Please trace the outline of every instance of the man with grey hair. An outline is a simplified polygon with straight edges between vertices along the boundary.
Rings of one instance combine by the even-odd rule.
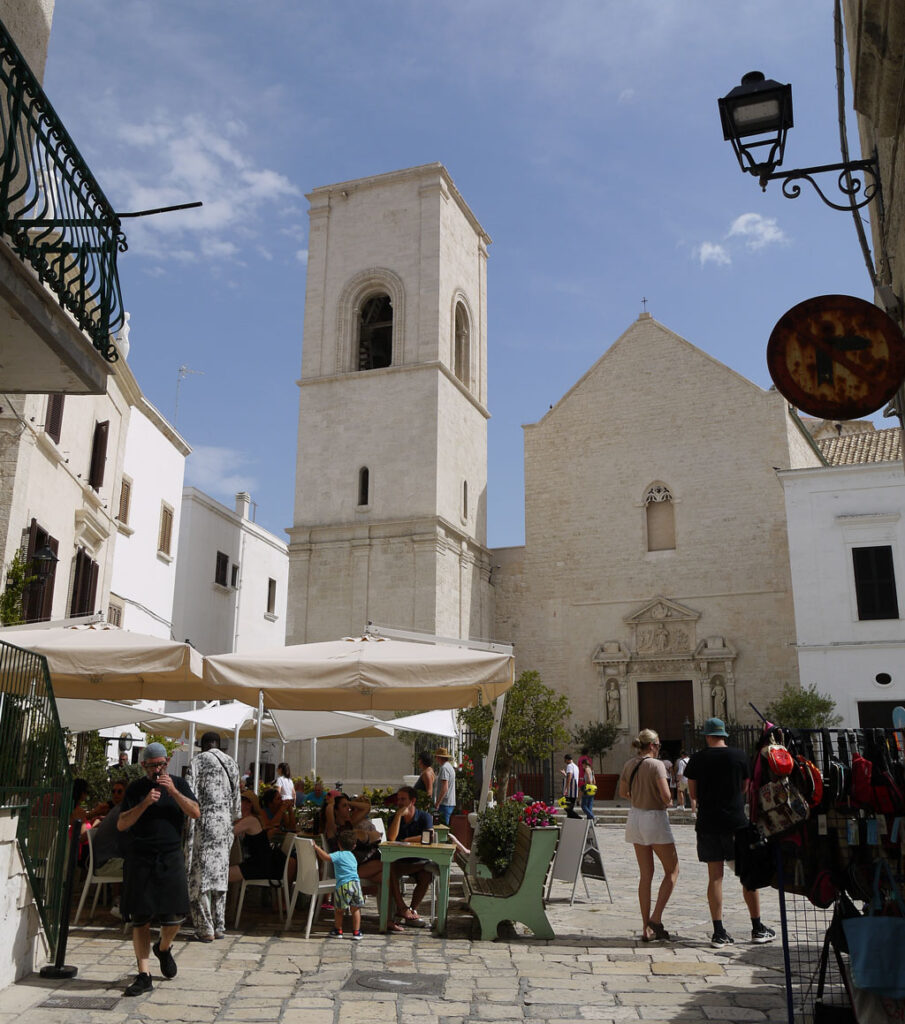
[[[174,978],[177,973],[177,966],[170,947],[188,910],[189,902],[182,842],[184,818],[197,819],[201,812],[194,794],[184,779],[167,774],[168,754],[162,743],[152,742],[144,749],[142,763],[146,777],[133,781],[126,790],[117,824],[118,831],[126,833],[124,876],[121,905],[123,919],[132,923],[133,944],[138,966],[138,975],[125,990],[125,996],[139,996],[153,989],[149,967],[151,922],[155,922],[160,928],[159,941],[152,947],[164,978]]]
[[[185,778],[196,794],[202,813],[199,822],[189,822],[189,840],[187,850],[187,866],[190,904],[196,939],[203,942],[225,938],[225,914],[230,852],[233,841],[233,822],[241,816],[240,797],[240,773],[237,763],[220,749],[221,742],[218,732],[208,731],[200,739],[201,752],[192,761]]]

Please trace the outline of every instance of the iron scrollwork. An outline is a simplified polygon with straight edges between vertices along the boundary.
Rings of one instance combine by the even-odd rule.
[[[20,259],[30,265],[109,363],[120,358],[112,339],[125,320],[116,256],[128,248],[118,217],[6,29],[0,21],[0,215],[0,230]]]
[[[761,187],[765,190],[768,181],[782,180],[782,193],[786,198],[797,199],[803,190],[798,182],[805,181],[811,185],[825,204],[833,209],[844,212],[863,208],[880,195],[880,182],[878,166],[874,159],[799,169],[765,175],[760,178]],[[849,200],[845,203],[838,203],[831,200],[816,181],[813,175],[838,172],[836,184],[839,192]]]

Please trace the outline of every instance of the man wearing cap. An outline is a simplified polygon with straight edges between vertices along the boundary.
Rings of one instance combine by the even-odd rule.
[[[187,865],[190,905],[196,940],[204,942],[225,938],[225,910],[228,885],[229,861],[233,840],[233,822],[241,816],[240,795],[240,771],[235,761],[221,750],[220,735],[215,731],[208,731],[200,739],[201,752],[192,760],[185,779],[196,795],[202,814],[198,823],[190,820]]]
[[[125,996],[139,996],[153,989],[149,966],[151,921],[157,922],[161,931],[153,949],[165,978],[174,978],[178,971],[170,946],[189,908],[185,866],[182,848],[182,831],[185,818],[196,819],[200,816],[200,808],[193,792],[183,779],[170,776],[167,771],[168,755],[163,744],[153,742],[144,749],[142,763],[146,776],[131,783],[127,789],[117,823],[118,831],[127,833],[124,864],[124,879],[121,902],[123,919],[132,923],[133,945],[138,965],[138,975],[125,991]]]
[[[703,732],[707,746],[691,756],[684,772],[692,802],[697,801],[697,853],[699,861],[707,864],[708,872],[707,896],[713,925],[711,944],[715,949],[735,943],[722,923],[722,887],[725,861],[735,861],[735,834],[746,826],[745,794],[750,773],[749,759],[741,749],[727,746],[728,733],[722,719],[713,716],[704,723]],[[743,896],[752,921],[751,941],[757,944],[767,943],[775,939],[775,931],[761,923],[759,893],[743,887]]]
[[[443,823],[448,826],[455,807],[455,772],[451,763],[449,751],[444,746],[434,751],[435,756],[440,762],[440,767],[435,778],[433,795],[436,811]]]

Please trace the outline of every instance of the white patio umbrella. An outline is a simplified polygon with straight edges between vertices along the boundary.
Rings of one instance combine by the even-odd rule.
[[[210,698],[209,689],[202,681],[202,659],[200,654],[187,644],[123,630],[103,623],[87,626],[22,629],[15,627],[0,630],[0,641],[46,656],[55,697],[125,700],[140,698],[186,700]]]
[[[60,724],[74,733],[92,730],[112,729],[134,725],[140,722],[151,722],[162,716],[137,706],[112,701],[57,698],[56,703]]]

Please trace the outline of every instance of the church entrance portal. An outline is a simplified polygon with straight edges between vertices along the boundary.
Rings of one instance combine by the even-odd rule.
[[[693,685],[691,680],[670,681],[639,681],[637,685],[640,729],[651,728],[659,734],[662,746],[660,752],[674,762],[683,741],[683,723],[687,720],[693,723],[695,719]]]

